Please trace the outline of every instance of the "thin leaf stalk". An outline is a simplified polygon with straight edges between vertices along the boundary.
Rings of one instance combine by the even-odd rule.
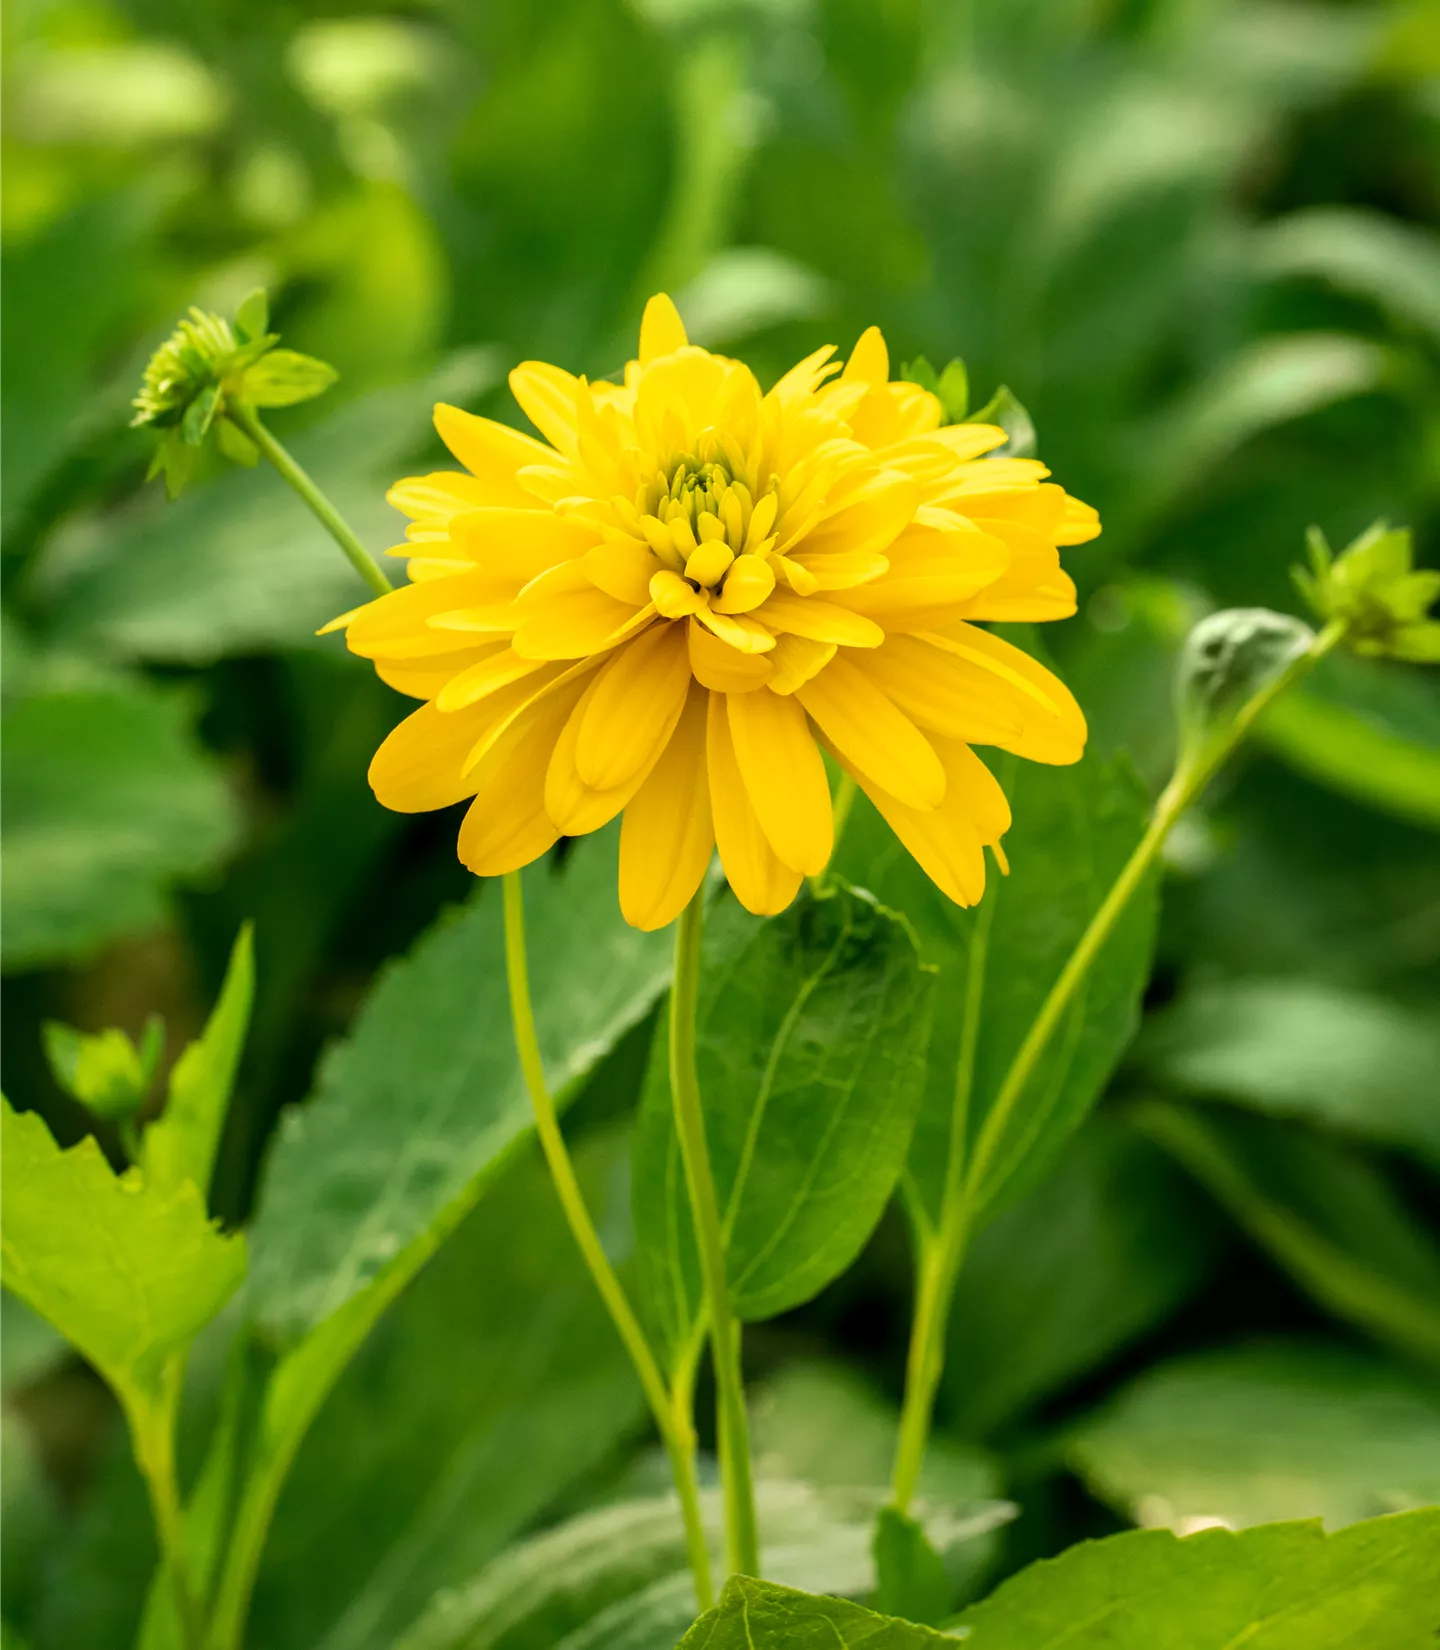
[[[718,1435],[725,1514],[727,1568],[730,1572],[759,1576],[758,1534],[741,1361],[740,1332],[729,1295],[723,1233],[707,1143],[697,1070],[696,1039],[704,891],[702,886],[681,915],[677,924],[674,979],[671,992],[669,1054],[674,1111],[710,1317],[710,1336],[717,1389]]]
[[[227,415],[244,432],[322,524],[360,575],[377,595],[387,594],[394,588],[390,580],[325,494],[261,421],[255,409],[242,403],[227,405]]]
[[[185,1548],[183,1510],[176,1467],[175,1432],[185,1364],[184,1353],[174,1353],[167,1360],[161,1374],[158,1394],[129,1396],[125,1406],[131,1430],[135,1460],[145,1481],[161,1552],[161,1566],[173,1592],[176,1616],[185,1650],[199,1650],[205,1629],[200,1604],[192,1585]]]
[[[1143,836],[1073,949],[1015,1054],[967,1158],[954,1134],[945,1194],[935,1236],[922,1246],[903,1405],[892,1482],[892,1502],[903,1513],[913,1499],[928,1442],[954,1291],[970,1235],[987,1191],[985,1184],[1013,1112],[1094,963],[1131,900],[1152,869],[1171,830],[1268,707],[1333,648],[1344,637],[1344,624],[1337,621],[1327,626],[1309,646],[1248,699],[1218,734],[1196,750],[1183,751],[1175,771],[1158,800]],[[969,1077],[957,1082],[957,1118],[961,1116],[959,1096],[962,1088],[968,1105]]]
[[[504,876],[504,920],[507,973],[513,1026],[521,1067],[535,1115],[537,1131],[555,1189],[574,1240],[636,1370],[670,1462],[682,1512],[688,1556],[701,1611],[713,1607],[714,1593],[705,1539],[695,1465],[695,1444],[688,1385],[669,1389],[642,1328],[599,1237],[580,1188],[546,1080],[535,1025],[529,984],[521,876],[515,871]]]

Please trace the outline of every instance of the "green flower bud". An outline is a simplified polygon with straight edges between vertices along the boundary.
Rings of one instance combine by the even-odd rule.
[[[57,1022],[46,1022],[42,1028],[45,1054],[58,1084],[98,1117],[118,1122],[130,1119],[142,1107],[155,1078],[163,1048],[163,1023],[159,1016],[149,1017],[138,1048],[124,1032],[114,1027],[92,1035]]]
[[[1312,527],[1306,538],[1310,569],[1294,568],[1294,580],[1308,604],[1325,622],[1338,621],[1345,626],[1345,642],[1358,653],[1418,662],[1440,662],[1440,622],[1426,616],[1440,592],[1440,571],[1414,569],[1412,535],[1407,529],[1392,529],[1382,520],[1371,527],[1336,557],[1319,529]]]
[[[277,347],[280,335],[268,332],[268,303],[264,290],[256,290],[239,307],[234,325],[221,316],[193,307],[148,363],[134,405],[133,427],[153,427],[162,433],[148,476],[164,473],[172,500],[194,476],[207,443],[230,461],[249,466],[260,456],[252,440],[234,420],[233,409],[291,405],[320,395],[338,376],[327,363]]]
[[[1176,701],[1182,764],[1203,760],[1214,739],[1223,735],[1243,707],[1309,649],[1316,637],[1310,627],[1297,618],[1264,609],[1232,609],[1211,614],[1197,624],[1187,638],[1177,664]]]

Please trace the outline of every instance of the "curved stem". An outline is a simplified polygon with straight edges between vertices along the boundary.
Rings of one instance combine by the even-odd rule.
[[[384,595],[394,588],[386,575],[326,496],[306,472],[261,422],[254,408],[242,404],[227,405],[227,415],[248,436],[328,531],[360,575],[377,595]]]
[[[512,871],[503,878],[506,958],[514,1030],[521,1066],[535,1113],[537,1131],[554,1184],[573,1237],[634,1366],[669,1457],[680,1501],[690,1562],[701,1611],[711,1608],[714,1600],[695,1469],[695,1447],[688,1382],[680,1382],[674,1391],[668,1389],[639,1321],[610,1262],[586,1206],[545,1079],[530,997],[524,927],[521,874]]]
[[[943,1367],[945,1337],[954,1290],[986,1176],[1002,1143],[1007,1123],[1090,968],[1134,894],[1154,864],[1172,828],[1269,705],[1335,646],[1345,631],[1337,621],[1320,633],[1308,648],[1252,696],[1214,739],[1196,751],[1183,752],[1173,775],[1156,804],[1145,833],[1076,944],[1014,1056],[980,1130],[963,1175],[954,1174],[957,1143],[952,1139],[952,1157],[938,1229],[923,1249],[892,1488],[894,1504],[903,1512],[913,1497],[928,1440],[936,1392]]]
[[[740,1351],[740,1334],[729,1297],[723,1236],[704,1125],[696,1061],[696,1033],[704,891],[702,886],[681,915],[677,925],[675,967],[670,1006],[670,1070],[675,1116],[711,1321],[710,1335],[716,1381],[721,1472],[725,1504],[727,1565],[730,1572],[759,1576],[759,1551]]]

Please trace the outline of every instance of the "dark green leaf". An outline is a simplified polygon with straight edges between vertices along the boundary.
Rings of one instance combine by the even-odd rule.
[[[728,1582],[717,1608],[700,1618],[682,1640],[680,1650],[861,1650],[928,1650],[954,1645],[954,1639],[926,1627],[887,1617],[839,1599],[817,1596],[737,1575]]]
[[[1332,1529],[1372,1516],[1440,1502],[1440,1401],[1386,1365],[1341,1348],[1309,1343],[1292,1343],[1204,1353],[1151,1367],[1103,1408],[1068,1434],[1067,1459],[1097,1496],[1137,1523],[1167,1526],[1182,1534],[1215,1522],[1236,1528],[1286,1519],[1320,1517]]]
[[[1059,1557],[1031,1565],[963,1616],[968,1650],[1182,1650],[1297,1650],[1425,1650],[1432,1645],[1440,1599],[1434,1559],[1440,1536],[1440,1509],[1370,1519],[1327,1537],[1318,1522],[1265,1525],[1238,1534],[1214,1528],[1180,1539],[1166,1531],[1137,1531],[1076,1545]]]
[[[926,1093],[907,1173],[922,1206],[932,1217],[938,1208],[951,1143],[963,1025],[970,1023],[976,1042],[963,1151],[969,1152],[1004,1080],[1005,1073],[1063,964],[1142,834],[1145,812],[1143,794],[1129,769],[1087,759],[1074,768],[1049,768],[1002,758],[996,769],[1009,794],[1015,822],[1004,841],[1011,874],[991,874],[985,898],[974,911],[955,907],[937,890],[866,803],[857,803],[838,856],[841,871],[911,919],[925,960],[940,966]],[[977,1210],[991,1210],[1037,1183],[1095,1100],[1137,1024],[1139,995],[1148,976],[1155,915],[1154,887],[1146,886],[1131,902],[1009,1119],[976,1199]]]
[[[955,1591],[944,1561],[931,1544],[920,1522],[890,1506],[883,1507],[877,1517],[873,1545],[877,1582],[871,1604],[880,1613],[905,1617],[908,1621],[939,1625],[955,1611]]]
[[[19,702],[4,718],[3,782],[6,799],[6,851],[4,859],[5,958],[8,967],[33,966],[85,955],[109,939],[159,924],[168,883],[209,870],[229,847],[235,828],[234,807],[216,767],[197,747],[189,732],[190,710],[185,700],[137,686],[42,694]]]
[[[923,1080],[921,1061],[929,1024],[930,985],[906,926],[867,897],[839,887],[817,897],[807,893],[777,919],[753,919],[728,895],[713,906],[704,945],[698,1025],[699,1078],[716,1187],[727,1236],[729,1280],[737,1310],[744,1318],[766,1318],[808,1299],[852,1262],[880,1217],[905,1158]],[[690,1335],[699,1296],[698,1271],[669,1092],[666,1025],[657,1036],[636,1142],[635,1209],[646,1295],[668,1346],[677,1353]]]

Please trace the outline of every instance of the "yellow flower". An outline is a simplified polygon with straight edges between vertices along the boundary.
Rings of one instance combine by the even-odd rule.
[[[937,398],[914,384],[890,381],[886,344],[871,327],[840,372],[828,346],[801,362],[765,394],[745,365],[690,345],[670,299],[652,298],[622,387],[528,362],[510,375],[515,398],[548,443],[442,404],[436,427],[465,470],[403,480],[387,496],[408,517],[409,585],[346,616],[349,643],[390,685],[425,702],[384,741],[369,770],[376,797],[398,811],[425,811],[473,797],[459,834],[459,858],[478,875],[506,873],[539,857],[561,836],[592,832],[623,811],[619,898],[627,921],[646,930],[671,922],[697,889],[716,845],[733,891],[752,912],[777,913],[832,854],[832,809],[822,747],[855,778],[934,882],[956,903],[971,904],[984,892],[984,845],[996,847],[1011,818],[1003,792],[971,746],[989,745],[1049,764],[1078,760],[1086,727],[1073,697],[1048,670],[974,621],[1057,619],[1075,612],[1075,594],[1056,549],[1094,537],[1099,522],[1031,460],[981,457],[1006,439],[995,426],[941,425]]]

